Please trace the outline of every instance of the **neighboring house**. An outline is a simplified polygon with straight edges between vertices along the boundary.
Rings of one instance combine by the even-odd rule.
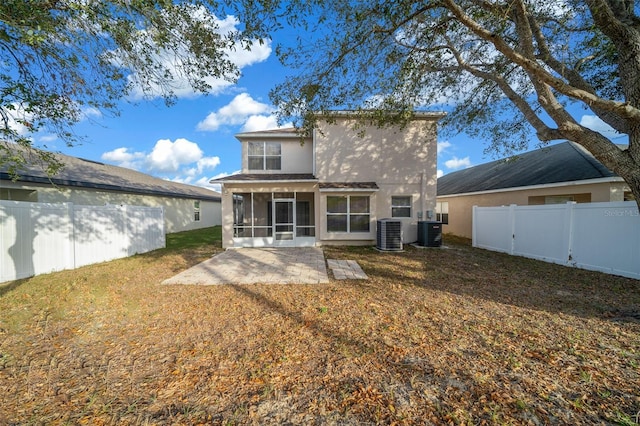
[[[47,203],[60,203],[69,202],[80,205],[122,204],[141,206],[164,207],[165,232],[170,233],[213,226],[221,224],[221,199],[219,193],[205,188],[168,181],[150,176],[133,170],[60,154],[56,154],[65,167],[50,179],[38,164],[31,164],[19,172],[19,179],[14,183],[5,169],[0,164],[0,200],[8,200]]]
[[[353,112],[336,112],[320,123],[311,137],[303,138],[293,128],[236,134],[242,145],[242,173],[211,181],[222,184],[223,247],[270,246],[306,246],[336,244],[367,245],[376,242],[376,219],[395,217],[402,222],[404,243],[416,241],[418,220],[432,213],[436,202],[436,150],[437,121],[444,115],[440,113],[417,113],[414,119],[402,128],[365,125]]]
[[[580,145],[572,142],[565,142],[537,149],[533,151],[454,172],[440,177],[437,183],[437,195],[436,218],[444,223],[443,232],[470,238],[472,234],[472,206],[534,205],[564,203],[572,201],[579,203],[621,201],[632,200],[632,194],[624,180],[605,167]]]

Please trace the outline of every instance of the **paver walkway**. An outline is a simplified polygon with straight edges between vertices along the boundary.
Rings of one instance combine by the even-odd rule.
[[[327,259],[327,263],[329,267],[332,271],[335,278],[339,280],[346,279],[368,279],[368,277],[361,268],[355,260],[343,260]]]
[[[304,284],[329,283],[323,253],[320,248],[312,248],[247,248],[227,250],[163,282],[163,284],[196,284],[203,285],[264,283],[275,284]]]

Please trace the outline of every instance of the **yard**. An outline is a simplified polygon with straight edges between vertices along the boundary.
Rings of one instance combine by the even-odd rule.
[[[445,237],[446,249],[409,249],[402,253],[380,253],[370,248],[325,248],[325,257],[357,260],[371,279],[364,281],[335,281],[322,285],[162,286],[159,282],[221,251],[219,229],[168,235],[168,248],[133,257],[0,285],[0,424],[535,424],[637,424],[640,413],[640,282],[476,249],[464,241]]]

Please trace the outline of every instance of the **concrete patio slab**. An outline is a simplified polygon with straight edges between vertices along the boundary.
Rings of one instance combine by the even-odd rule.
[[[247,248],[227,250],[165,281],[161,284],[188,284],[205,285],[266,283],[264,284],[306,284],[329,283],[323,253],[320,248],[310,247],[308,248]]]

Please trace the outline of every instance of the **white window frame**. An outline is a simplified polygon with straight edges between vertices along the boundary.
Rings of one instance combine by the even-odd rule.
[[[391,216],[394,218],[411,218],[413,213],[412,204],[412,196],[410,195],[406,196],[406,195],[391,196]],[[400,198],[409,200],[408,206],[404,205],[394,204],[394,199],[400,199]],[[396,215],[394,209],[409,209],[409,215]]]
[[[436,202],[436,211],[435,209],[436,217],[436,221],[440,222],[444,224],[449,224],[449,205],[448,201],[444,201],[442,202]],[[442,220],[445,216],[446,214],[446,220]]]
[[[194,211],[194,222],[199,222],[201,219],[201,201],[199,200],[194,200],[194,205],[193,203]]]
[[[338,233],[361,234],[369,233],[371,230],[371,197],[367,195],[327,195],[326,200],[326,204],[327,232],[330,233]],[[328,211],[329,205],[329,197],[342,198],[346,198],[347,202],[347,212],[333,213]],[[328,218],[331,216],[346,216],[346,231],[333,231],[329,229]],[[368,198],[368,210],[366,213],[358,212],[351,212],[351,197]],[[351,216],[366,216],[370,219],[367,221],[368,229],[364,231],[351,231]]]
[[[279,142],[268,142],[264,141],[262,142],[248,142],[247,149],[247,168],[250,170],[259,170],[263,171],[270,170],[282,170],[282,144]],[[268,167],[268,159],[272,159],[277,157],[279,160],[279,168],[274,168]],[[261,159],[262,168],[251,168],[251,160],[256,158]],[[267,146],[277,146],[279,154],[278,155],[268,154]],[[252,145],[257,147],[261,146],[261,154],[251,154],[251,149]]]

